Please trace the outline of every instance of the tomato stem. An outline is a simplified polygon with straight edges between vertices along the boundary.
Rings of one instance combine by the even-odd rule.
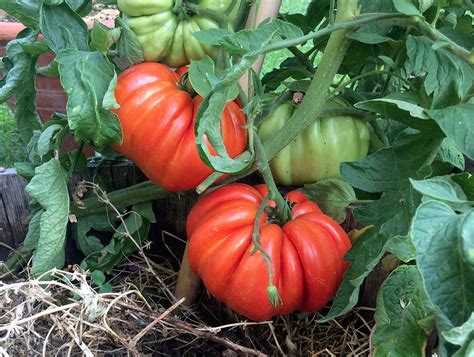
[[[303,100],[298,106],[291,117],[277,134],[265,142],[265,153],[267,158],[271,159],[277,155],[280,150],[288,145],[293,139],[316,119],[317,119],[328,96],[328,91],[336,74],[349,47],[351,41],[345,36],[349,32],[348,28],[332,33],[325,49],[319,65],[307,92]],[[338,0],[338,11],[335,25],[329,27],[336,27],[341,22],[350,20],[358,15],[358,10],[357,1],[353,0]]]
[[[256,158],[256,162],[257,168],[261,173],[268,187],[270,198],[276,202],[276,211],[281,223],[287,222],[291,216],[291,211],[287,202],[280,193],[276,185],[271,172],[270,168],[269,163],[265,155],[265,151],[263,147],[262,143],[257,133],[254,133],[254,138]],[[256,130],[255,128],[251,128],[251,130]]]
[[[122,208],[131,205],[179,194],[176,192],[169,192],[154,184],[150,181],[145,181],[145,182],[126,188],[108,193],[107,196],[108,202],[117,208]],[[71,213],[77,217],[81,217],[104,212],[110,207],[99,197],[91,197],[75,203],[71,205]]]
[[[192,3],[185,3],[184,6],[190,11],[195,14],[200,16],[207,17],[217,22],[219,26],[219,28],[223,29],[227,29],[228,27],[227,17],[223,14],[217,12],[200,6]]]
[[[191,97],[195,97],[197,93],[194,90],[190,82],[189,77],[189,72],[182,73],[179,79],[178,86],[180,89],[185,91],[189,93]]]
[[[175,0],[174,6],[172,11],[176,14],[180,14],[182,12],[183,8],[183,0]]]
[[[254,246],[250,253],[252,256],[257,250],[261,253],[264,260],[267,266],[269,282],[267,288],[267,292],[271,306],[275,307],[282,303],[281,299],[279,295],[277,287],[273,285],[273,264],[270,256],[266,250],[261,246],[260,241],[260,223],[261,217],[271,197],[271,193],[269,193],[263,200],[259,206],[256,214],[255,223],[252,235],[252,241]]]

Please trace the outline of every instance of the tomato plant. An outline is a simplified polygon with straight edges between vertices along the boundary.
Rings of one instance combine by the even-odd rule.
[[[121,123],[123,140],[120,145],[113,145],[117,150],[135,162],[148,178],[166,190],[177,191],[194,188],[212,173],[212,169],[202,162],[195,145],[194,120],[203,98],[198,95],[193,98],[185,89],[186,84],[181,83],[179,74],[165,66],[157,63],[143,63],[130,67],[118,77],[115,95],[120,108],[115,111]],[[233,102],[229,102],[222,115],[221,130],[226,149],[230,156],[234,157],[243,152],[247,145],[246,120],[240,108]]]
[[[30,158],[15,167],[28,181],[27,191],[32,199],[28,234],[23,245],[5,266],[15,267],[32,255],[32,272],[35,276],[65,264],[65,245],[72,238],[84,255],[83,268],[109,272],[147,236],[149,225],[155,221],[151,201],[173,195],[165,189],[196,187],[201,194],[217,182],[227,184],[259,171],[269,189],[268,195],[252,191],[252,203],[243,194],[234,200],[248,209],[248,227],[263,226],[243,240],[247,248],[252,244],[263,248],[247,259],[255,263],[259,295],[267,288],[279,290],[278,281],[264,278],[264,272],[277,274],[278,255],[262,260],[274,242],[266,231],[275,230],[275,241],[282,237],[281,229],[257,217],[266,208],[265,200],[273,200],[272,215],[290,227],[301,218],[291,219],[286,201],[275,185],[269,162],[279,180],[278,167],[310,166],[299,151],[298,159],[278,165],[280,152],[317,123],[328,121],[326,105],[330,99],[346,103],[331,120],[339,128],[337,134],[320,136],[329,142],[348,132],[344,122],[366,122],[374,144],[366,156],[366,128],[359,124],[360,146],[351,137],[330,151],[334,158],[320,154],[319,161],[331,166],[331,177],[296,175],[289,184],[317,181],[297,188],[340,223],[349,211],[360,226],[371,226],[360,234],[344,257],[349,264],[323,322],[345,314],[356,305],[366,277],[387,257],[397,265],[378,290],[372,344],[375,356],[396,355],[423,356],[428,342],[436,334],[436,353],[441,356],[464,356],[472,351],[472,312],[474,308],[474,263],[472,257],[474,231],[473,126],[472,115],[474,108],[473,7],[471,1],[433,1],[339,0],[311,1],[303,14],[280,14],[276,19],[260,22],[250,16],[247,29],[229,28],[237,1],[144,1],[148,14],[133,11],[140,3],[119,1],[123,12],[112,28],[96,23],[89,30],[82,17],[90,8],[90,1],[0,1],[0,7],[28,26],[7,47],[2,62],[1,103],[15,95],[16,103],[15,117]],[[113,148],[125,149],[141,169],[163,188],[142,179],[126,189],[114,191],[98,179],[107,198],[95,196],[93,190],[71,196],[67,186],[74,174],[85,169],[86,159],[81,149],[87,144],[96,150],[98,162],[123,159]],[[59,77],[69,100],[64,114],[56,114],[46,123],[40,123],[35,110],[35,77],[37,72]],[[247,119],[248,147],[229,145],[226,114],[240,113],[234,101],[239,102]],[[132,119],[163,115],[168,119],[175,117],[168,110],[181,111],[182,104],[188,127],[182,137],[167,130],[155,130],[155,121],[136,122]],[[178,74],[154,63],[140,64],[150,58],[189,65],[189,81],[199,97],[192,99],[178,88]],[[129,83],[132,101],[121,96],[123,80],[137,68],[160,68],[157,72],[143,74],[151,84]],[[264,74],[258,73],[258,62],[264,55],[282,50],[290,56]],[[264,119],[286,105],[285,122],[266,136]],[[73,135],[78,144],[78,150],[64,154],[59,150],[66,135]],[[213,242],[195,234],[203,227],[189,230],[192,252],[197,249],[193,241],[203,240],[202,249]],[[52,50],[56,59],[46,68],[37,66],[38,56]],[[193,253],[190,261],[208,285],[213,283]],[[259,298],[264,318],[285,307],[270,309],[270,303]],[[302,101],[295,107],[288,106],[289,93],[301,93]],[[226,300],[239,310],[238,303],[211,287],[217,297]],[[177,140],[183,140],[191,155],[181,152]],[[305,309],[305,304],[293,302],[287,310]],[[171,175],[164,169],[168,164],[180,168]],[[142,23],[153,18],[160,21],[147,27]],[[322,304],[336,288],[332,282]],[[219,188],[200,200],[206,203]],[[128,130],[136,123],[137,138]],[[165,140],[173,140],[175,150],[170,149]],[[165,84],[156,77],[162,75],[169,77]],[[200,171],[193,178],[186,169]],[[248,81],[245,89],[241,86],[243,75]],[[285,288],[281,288],[282,299],[287,300]],[[149,29],[151,38],[141,37]],[[118,209],[111,215],[110,204]],[[178,42],[168,40],[176,34]],[[151,150],[159,145],[161,152]]]

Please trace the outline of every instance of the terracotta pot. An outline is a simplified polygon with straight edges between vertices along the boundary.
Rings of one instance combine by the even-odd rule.
[[[38,74],[36,78],[36,88],[37,92],[36,101],[36,107],[39,116],[43,123],[48,120],[54,112],[62,113],[66,113],[67,96],[62,88],[58,77],[48,77]],[[0,57],[5,55],[5,50],[6,46],[10,40],[15,39],[17,34],[26,27],[23,24],[15,22],[0,22]],[[48,64],[54,59],[55,55],[53,52],[42,54],[37,61],[40,66],[44,66]],[[74,150],[77,146],[72,137],[69,137],[64,140],[61,150],[63,152]],[[105,20],[101,22],[110,27],[114,26],[113,20]],[[13,111],[15,103],[15,101],[12,97],[7,103]],[[93,150],[85,147],[85,151],[88,156],[94,156]],[[88,22],[88,26],[92,28],[93,22]]]

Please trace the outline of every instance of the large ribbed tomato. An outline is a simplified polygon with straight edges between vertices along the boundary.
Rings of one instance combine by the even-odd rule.
[[[351,245],[348,236],[338,224],[322,212],[317,205],[300,192],[292,191],[286,197],[292,204],[292,219],[282,226],[269,222],[263,214],[260,225],[260,244],[269,254],[273,264],[273,283],[277,288],[282,301],[282,305],[271,307],[267,293],[268,279],[268,270],[260,252],[250,254],[253,248],[252,237],[258,207],[266,194],[266,186],[261,185],[254,187],[238,183],[223,186],[204,196],[192,209],[187,219],[188,248],[189,252],[188,257],[191,268],[200,277],[211,294],[217,299],[225,303],[235,311],[250,319],[259,321],[268,319],[274,315],[284,315],[296,310],[307,311],[315,311],[321,308],[332,298],[342,279],[347,263],[343,261],[343,257]]]
[[[136,163],[136,164],[150,180],[169,191],[176,191],[194,188],[212,173],[212,169],[201,161],[195,143],[194,120],[199,106],[202,101],[200,96],[192,97],[187,91],[180,88],[179,75],[167,67],[157,63],[143,63],[131,67],[119,75],[115,95],[120,108],[116,111],[123,129],[123,141],[121,145],[114,145],[114,148]],[[221,123],[221,131],[224,143],[230,156],[235,157],[245,150],[247,143],[247,133],[243,126],[247,123],[241,109],[233,102],[228,102],[224,111]]]
[[[192,34],[202,30],[219,28],[219,23],[209,16],[192,14],[186,11],[186,3],[194,3],[200,7],[222,15],[226,14],[233,0],[204,0],[186,1],[176,9],[176,0],[118,0],[117,5],[129,27],[134,31],[140,44],[146,61],[159,61],[173,67],[189,64],[193,60],[198,60],[207,55],[214,57],[218,54],[217,47],[199,42]],[[227,18],[229,30],[233,28],[232,24],[239,11],[241,0],[237,0]]]

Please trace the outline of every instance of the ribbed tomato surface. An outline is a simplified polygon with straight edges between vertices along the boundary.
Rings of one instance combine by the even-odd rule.
[[[254,187],[243,184],[230,184],[221,187],[204,196],[192,209],[187,219],[188,248],[189,252],[188,257],[191,268],[203,281],[206,287],[215,298],[227,304],[235,311],[252,320],[260,321],[268,319],[275,315],[285,315],[296,310],[307,311],[316,311],[323,307],[334,295],[343,277],[347,264],[342,258],[351,245],[349,238],[342,228],[302,193],[295,191],[289,193],[286,197],[292,204],[292,219],[282,226],[269,222],[263,214],[260,225],[260,244],[271,256],[273,273],[273,283],[277,288],[282,301],[281,305],[275,307],[271,306],[267,295],[268,279],[268,270],[260,252],[251,253],[253,248],[252,237],[257,211],[267,191],[265,184]]]
[[[121,145],[117,145],[113,147],[135,163],[151,181],[170,191],[178,191],[194,188],[213,172],[210,167],[204,164],[198,154],[195,142],[194,124],[197,111],[202,100],[200,96],[192,97],[187,91],[180,88],[178,74],[166,66],[156,63],[143,63],[131,67],[119,75],[115,95],[120,108],[116,111],[123,129],[123,141]],[[234,158],[245,150],[247,143],[247,132],[243,127],[247,122],[241,110],[234,102],[229,102],[224,111],[221,123],[221,133],[229,155]]]

